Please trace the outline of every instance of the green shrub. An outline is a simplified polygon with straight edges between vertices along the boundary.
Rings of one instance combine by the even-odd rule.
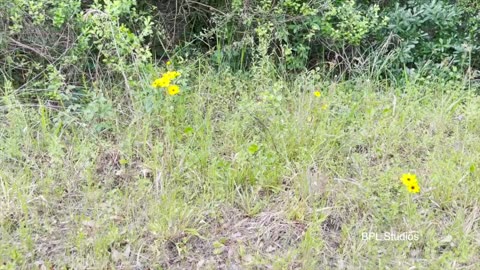
[[[394,34],[398,37],[398,42],[395,49],[398,55],[397,61],[394,65],[394,68],[401,69],[405,66],[412,68],[419,68],[430,62],[436,63],[437,67],[450,65],[454,65],[458,67],[464,67],[469,64],[468,58],[473,46],[469,41],[469,34],[462,30],[462,19],[464,11],[455,5],[433,1],[428,3],[418,4],[410,2],[411,6],[402,6],[396,5],[393,11],[389,13],[389,24],[384,33],[390,32]]]
[[[140,66],[151,62],[151,54],[149,48],[144,45],[145,38],[153,34],[151,17],[135,12],[136,1],[131,0],[95,2],[82,7],[80,0],[64,0],[60,1],[42,0],[34,2],[25,0],[19,0],[1,4],[2,16],[1,20],[5,30],[2,34],[5,38],[1,45],[5,50],[0,59],[3,71],[0,78],[2,85],[7,81],[13,82],[13,86],[19,89],[19,95],[28,100],[39,98],[62,103],[80,95],[88,96],[91,86],[97,79],[100,73],[113,82],[123,82],[122,88],[129,89],[129,80],[134,80]],[[140,24],[141,31],[134,33],[125,25]]]
[[[435,74],[448,80],[461,78],[467,70],[471,73],[480,68],[479,41],[480,14],[479,4],[475,0],[441,1],[420,0],[414,1],[329,0],[307,0],[252,1],[242,0],[224,1],[214,0],[186,1],[153,1],[119,0],[99,1],[63,0],[59,1],[45,0],[34,1],[17,0],[0,2],[0,45],[1,85],[11,84],[24,99],[30,101],[38,98],[52,100],[57,104],[89,102],[92,90],[100,82],[108,90],[107,97],[123,97],[123,91],[131,98],[140,81],[143,68],[151,70],[152,61],[164,60],[171,57],[186,60],[201,57],[206,54],[214,65],[235,70],[243,70],[255,68],[259,70],[273,62],[277,70],[285,72],[317,67],[325,71],[324,76],[364,74],[362,69],[376,70],[377,74],[388,73],[398,78],[404,77],[404,69],[421,70],[420,76]]]

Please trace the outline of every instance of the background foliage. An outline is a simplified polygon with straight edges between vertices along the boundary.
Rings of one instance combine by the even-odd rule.
[[[2,37],[0,45],[3,52],[0,59],[3,73],[1,79],[10,81],[17,87],[41,76],[63,80],[66,85],[77,85],[86,77],[95,77],[92,73],[100,70],[110,73],[122,73],[123,80],[126,84],[132,63],[146,63],[151,59],[165,59],[172,50],[179,56],[187,57],[207,53],[215,64],[229,66],[234,69],[248,69],[255,58],[267,56],[274,59],[281,70],[297,70],[319,66],[332,74],[351,74],[354,67],[363,67],[374,62],[379,64],[378,74],[402,75],[404,68],[433,72],[448,69],[447,76],[457,76],[457,72],[477,70],[480,64],[479,43],[480,6],[475,0],[444,1],[440,0],[394,1],[378,1],[332,0],[326,1],[282,0],[278,1],[250,0],[217,1],[209,0],[150,1],[120,0],[95,1],[67,0],[58,1],[46,0],[34,1],[17,0],[0,3]],[[49,87],[42,86],[52,98],[58,96],[58,85],[54,84]]]

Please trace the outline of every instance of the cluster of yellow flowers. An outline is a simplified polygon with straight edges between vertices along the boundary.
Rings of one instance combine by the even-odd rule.
[[[171,83],[172,81],[181,75],[180,72],[176,71],[169,71],[165,73],[161,76],[161,77],[153,81],[151,85],[156,88],[166,88],[168,93],[168,94],[172,96],[177,94],[180,92],[180,88],[178,85],[172,84]]]
[[[410,193],[416,193],[420,192],[420,187],[418,183],[417,178],[415,174],[403,174],[401,178],[401,180],[402,182]]]

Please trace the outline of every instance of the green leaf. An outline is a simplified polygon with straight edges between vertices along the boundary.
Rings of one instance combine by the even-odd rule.
[[[248,148],[249,153],[253,155],[254,154],[259,150],[259,146],[255,144],[251,144]]]
[[[213,246],[215,249],[219,249],[223,247],[225,245],[219,241],[215,241],[213,244]]]

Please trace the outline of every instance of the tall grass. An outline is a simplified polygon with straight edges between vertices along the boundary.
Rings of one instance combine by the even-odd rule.
[[[320,71],[303,72],[293,77],[279,76],[267,67],[250,73],[233,73],[225,69],[219,70],[200,61],[190,64],[176,64],[175,68],[182,71],[182,89],[180,95],[170,96],[149,86],[159,71],[142,70],[129,102],[119,102],[117,97],[99,94],[85,109],[68,111],[40,102],[36,105],[21,104],[14,94],[4,95],[0,125],[0,268],[11,269],[40,267],[99,268],[245,269],[256,268],[264,269],[387,268],[471,268],[478,263],[478,191],[480,152],[480,98],[460,83],[412,83],[403,87],[391,86],[373,78],[356,79],[334,82],[323,80]],[[414,241],[380,241],[362,238],[367,233],[395,232],[399,234],[413,231],[420,237]],[[398,178],[408,172],[418,175],[421,188],[420,194],[408,194]],[[314,96],[313,91],[321,91],[321,97]]]

